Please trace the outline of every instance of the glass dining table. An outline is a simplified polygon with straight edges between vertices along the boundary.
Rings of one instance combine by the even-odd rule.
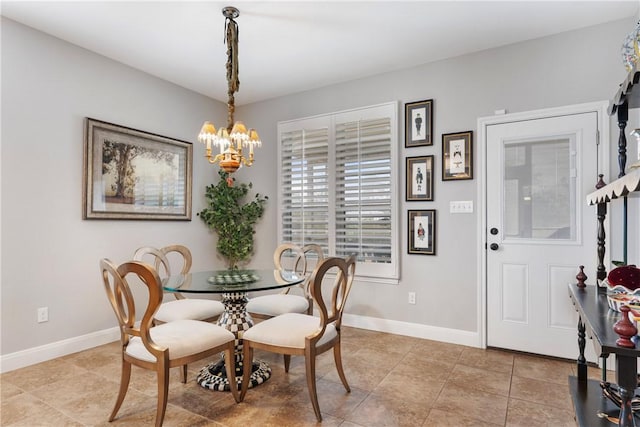
[[[188,274],[172,275],[162,280],[163,289],[168,292],[179,292],[185,294],[220,294],[224,310],[217,323],[235,335],[235,343],[236,383],[241,384],[243,368],[242,336],[254,323],[246,308],[248,300],[248,292],[265,291],[297,285],[303,282],[304,277],[288,271],[272,270],[217,270],[193,272]],[[211,363],[200,371],[196,379],[199,385],[208,389],[220,391],[229,391],[229,380],[226,375],[224,356],[219,361]],[[271,377],[271,370],[266,362],[254,360],[252,370],[249,388],[263,383]]]

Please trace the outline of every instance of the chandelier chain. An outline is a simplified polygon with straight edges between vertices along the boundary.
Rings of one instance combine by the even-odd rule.
[[[235,102],[234,94],[239,90],[239,78],[238,51],[238,43],[239,29],[235,20],[231,17],[227,15],[225,25],[225,40],[227,47],[227,62],[226,67],[227,71],[228,91],[228,116],[227,127],[230,132],[234,124]]]

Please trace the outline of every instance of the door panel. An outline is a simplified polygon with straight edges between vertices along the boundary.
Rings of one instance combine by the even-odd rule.
[[[502,303],[503,321],[508,321],[524,323],[528,323],[528,285],[527,281],[528,275],[526,265],[508,264],[503,264],[502,268],[503,272],[502,289],[503,298]]]
[[[593,258],[596,245],[596,214],[584,201],[583,195],[591,192],[597,179],[597,114],[593,112],[492,125],[487,126],[487,230],[497,228],[497,234],[486,233],[488,247],[487,256],[487,344],[491,346],[573,359],[577,352],[576,339],[577,316],[568,298],[567,284],[575,283],[579,265],[586,265],[589,277],[595,277]]]

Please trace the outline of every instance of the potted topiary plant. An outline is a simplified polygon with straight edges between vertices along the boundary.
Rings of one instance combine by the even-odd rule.
[[[245,203],[245,198],[252,187],[252,183],[235,185],[235,178],[231,177],[229,173],[219,170],[220,179],[218,183],[207,186],[205,194],[207,201],[207,207],[197,214],[209,228],[218,234],[217,253],[226,260],[228,269],[237,269],[239,265],[248,261],[253,253],[255,226],[258,221],[263,215],[266,202],[269,197],[255,194],[253,201]]]

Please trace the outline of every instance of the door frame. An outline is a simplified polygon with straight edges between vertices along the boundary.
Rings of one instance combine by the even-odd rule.
[[[477,129],[480,140],[479,148],[480,172],[477,179],[478,211],[477,241],[480,245],[477,260],[477,323],[479,327],[479,345],[482,349],[487,348],[487,237],[486,231],[487,227],[487,190],[486,186],[487,178],[487,127],[491,125],[505,124],[514,122],[593,112],[597,113],[598,145],[603,147],[598,163],[598,173],[602,173],[607,180],[609,176],[610,164],[610,119],[607,113],[609,101],[594,102],[515,113],[503,114],[477,118]],[[609,264],[611,238],[609,237],[605,244],[605,265]],[[610,236],[609,220],[605,224],[605,234]],[[594,283],[595,277],[587,279],[589,283]],[[595,261],[598,248],[593,248]],[[585,201],[586,194],[577,199]],[[576,265],[576,275],[578,270]]]

